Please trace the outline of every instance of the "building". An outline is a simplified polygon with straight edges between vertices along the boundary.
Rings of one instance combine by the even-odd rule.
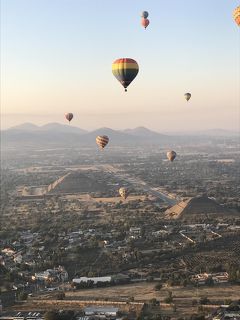
[[[35,274],[33,277],[34,280],[47,281],[67,281],[68,279],[68,274],[64,267],[60,266],[59,267],[52,269],[47,269],[47,270],[42,272],[36,273]]]
[[[118,308],[109,306],[90,306],[92,307],[88,307],[84,308],[84,314],[87,316],[98,316],[113,317],[117,317],[119,310]]]
[[[197,274],[193,276],[192,275],[192,280],[196,283],[200,285],[204,285],[208,279],[212,279],[213,280],[215,284],[220,283],[227,283],[229,280],[229,276],[227,272],[221,272],[219,273],[214,273],[210,274],[206,273],[201,274]]]
[[[141,228],[139,227],[130,227],[130,231],[129,229],[130,234],[135,235],[140,235],[141,233]]]
[[[44,314],[45,313],[36,311],[32,311],[30,312],[9,312],[8,314],[0,316],[0,320],[26,320],[24,319],[31,320],[43,320],[44,318]]]
[[[99,282],[109,282],[109,284],[112,280],[112,277],[110,276],[106,276],[104,277],[85,277],[75,278],[71,281],[74,281],[72,282],[78,284],[83,282],[87,283],[89,281],[93,281],[93,284],[97,284]]]

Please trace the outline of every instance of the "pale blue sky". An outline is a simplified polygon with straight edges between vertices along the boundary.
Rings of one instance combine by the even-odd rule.
[[[7,127],[25,121],[41,124],[53,121],[64,122],[63,113],[72,112],[76,115],[72,124],[88,129],[104,126],[123,128],[144,125],[159,131],[167,130],[172,125],[177,130],[215,128],[237,129],[239,125],[239,109],[240,99],[239,92],[240,66],[239,59],[240,31],[232,17],[232,11],[240,2],[221,0],[163,0],[28,0],[1,0],[2,101],[1,105],[2,119],[2,126]],[[111,65],[114,60],[123,57],[134,58],[139,64],[139,74],[126,93],[111,73]],[[140,24],[140,15],[142,10],[148,10],[150,24],[146,31]],[[183,98],[184,92],[192,92],[192,98],[188,104]]]

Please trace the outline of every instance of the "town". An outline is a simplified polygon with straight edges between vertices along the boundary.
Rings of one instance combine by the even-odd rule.
[[[5,150],[2,169],[0,232],[0,268],[2,319],[9,317],[16,319],[43,319],[46,312],[58,312],[62,310],[73,310],[68,319],[89,319],[103,317],[114,319],[126,318],[133,319],[139,317],[155,319],[157,315],[163,319],[185,318],[199,313],[210,319],[217,319],[218,309],[221,315],[233,312],[236,319],[240,314],[238,307],[231,311],[231,306],[240,299],[240,222],[239,209],[240,205],[239,172],[239,153],[237,144],[230,139],[223,149],[222,143],[211,145],[176,147],[179,157],[172,164],[165,159],[163,148],[146,146],[109,148],[108,152],[99,154],[93,147],[70,150],[58,149]],[[128,199],[122,200],[117,190],[123,186],[129,190]],[[225,293],[218,296],[218,287]]]

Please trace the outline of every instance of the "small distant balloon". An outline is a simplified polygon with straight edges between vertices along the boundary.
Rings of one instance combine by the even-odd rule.
[[[191,94],[189,93],[185,93],[184,96],[187,101],[189,101],[190,97],[191,99]]]
[[[98,146],[102,149],[104,149],[104,147],[108,144],[109,140],[108,136],[104,135],[102,136],[97,136],[96,138],[96,142]]]
[[[168,151],[167,154],[168,161],[169,159],[171,162],[175,159],[177,155],[175,151]]]
[[[122,187],[122,188],[119,189],[119,193],[121,197],[125,200],[126,200],[127,196],[128,198],[129,193],[127,189],[127,188]]]
[[[67,113],[66,112],[65,117],[69,122],[70,124],[70,122],[73,118],[73,114],[71,113]]]
[[[148,16],[149,15],[147,11],[143,11],[141,15],[141,17],[146,19]]]
[[[237,25],[240,26],[240,6],[238,6],[233,12],[233,17]]]
[[[134,59],[128,58],[122,58],[115,60],[112,65],[112,72],[115,77],[122,85],[125,89],[127,92],[127,88],[137,75],[139,70],[139,67],[137,63]]]
[[[148,19],[144,18],[142,18],[141,22],[142,26],[146,29],[150,22]]]

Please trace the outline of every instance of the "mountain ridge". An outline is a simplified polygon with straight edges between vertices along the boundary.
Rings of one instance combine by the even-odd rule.
[[[145,127],[138,127],[133,129],[117,130],[105,127],[99,128],[93,131],[89,131],[70,125],[72,124],[49,123],[42,126],[37,126],[30,123],[24,123],[24,124],[1,131],[1,144],[5,146],[11,145],[14,147],[17,145],[25,146],[34,145],[38,146],[39,145],[44,146],[48,145],[65,146],[77,146],[81,145],[90,146],[95,144],[95,140],[98,135],[105,135],[109,136],[109,146],[118,146],[126,145],[124,146],[145,145],[157,145],[163,147],[173,148],[180,145],[185,145],[190,143],[194,144],[200,142],[208,143],[210,138],[215,141],[217,138],[220,142],[225,141],[223,137],[210,137],[206,135],[201,136],[179,135],[164,134],[153,131]]]
[[[175,131],[169,132],[165,131],[161,133],[150,129],[143,126],[139,126],[135,128],[128,128],[121,130],[117,130],[106,127],[99,128],[92,130],[86,130],[71,124],[65,124],[54,122],[49,123],[39,126],[29,122],[26,122],[19,125],[14,126],[7,129],[1,130],[1,132],[16,131],[42,131],[62,129],[58,131],[67,132],[73,132],[85,134],[95,132],[99,132],[104,130],[114,132],[119,132],[129,134],[133,136],[139,136],[148,137],[156,135],[169,136],[214,136],[218,137],[223,136],[235,136],[240,135],[238,131],[222,129],[220,128],[202,130],[190,131]]]

